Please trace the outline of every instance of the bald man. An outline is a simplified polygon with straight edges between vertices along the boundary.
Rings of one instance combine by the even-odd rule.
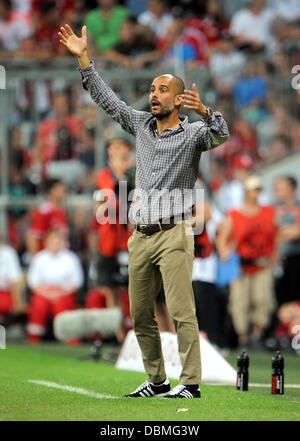
[[[136,179],[134,195],[129,214],[129,220],[135,224],[135,229],[128,242],[129,256],[129,290],[131,315],[134,323],[134,329],[142,354],[145,369],[149,379],[131,393],[125,396],[130,398],[149,397],[182,398],[200,398],[201,366],[198,326],[195,314],[195,306],[192,285],[192,273],[194,250],[194,238],[190,220],[193,203],[191,193],[196,181],[201,153],[219,145],[228,139],[228,127],[221,114],[213,111],[202,103],[195,84],[192,91],[186,90],[183,81],[178,77],[168,74],[155,78],[150,86],[149,101],[151,113],[136,110],[121,101],[105,83],[96,71],[87,51],[86,27],[82,27],[82,37],[77,37],[69,26],[65,25],[59,34],[60,40],[78,59],[84,87],[88,90],[95,102],[127,131],[136,137]],[[180,384],[171,391],[164,364],[160,336],[154,312],[156,298],[163,280],[167,306],[177,332],[178,348],[182,369],[180,377]],[[194,111],[202,118],[190,124],[188,118],[179,114],[181,104]]]

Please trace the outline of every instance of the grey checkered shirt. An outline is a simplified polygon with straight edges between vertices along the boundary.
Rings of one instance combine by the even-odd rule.
[[[197,178],[199,161],[202,152],[218,146],[227,140],[229,136],[227,125],[220,112],[212,112],[209,117],[190,124],[187,116],[180,116],[181,123],[178,128],[165,129],[159,136],[156,126],[156,118],[149,112],[135,110],[119,99],[109,86],[102,79],[95,69],[93,61],[86,69],[77,68],[81,73],[84,88],[89,91],[92,98],[110,117],[121,125],[123,129],[136,137],[136,176],[135,189],[129,213],[129,220],[136,224],[145,224],[156,223],[162,219],[167,222],[170,216],[173,216],[190,213],[195,200],[193,189]]]

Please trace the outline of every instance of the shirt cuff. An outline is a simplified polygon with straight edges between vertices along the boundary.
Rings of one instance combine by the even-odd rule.
[[[81,76],[86,76],[86,74],[88,74],[94,71],[95,67],[94,65],[94,61],[92,60],[91,59],[90,65],[86,68],[77,67],[77,70],[83,75]]]
[[[207,125],[208,123],[209,127],[214,122],[215,118],[215,115],[213,109],[211,107],[207,107],[208,111],[208,112],[207,116],[204,116],[203,118]]]

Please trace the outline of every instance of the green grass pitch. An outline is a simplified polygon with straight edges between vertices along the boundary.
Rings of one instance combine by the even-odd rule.
[[[144,374],[117,370],[111,363],[104,361],[99,362],[78,360],[78,355],[88,352],[89,346],[68,347],[54,343],[49,343],[32,347],[19,344],[8,344],[6,350],[0,350],[0,421],[16,421],[35,420],[56,421],[60,420],[77,421],[196,421],[219,420],[223,421],[280,420],[300,420],[300,388],[287,388],[283,396],[271,396],[270,387],[250,387],[248,392],[240,392],[231,386],[201,385],[202,398],[193,400],[137,399],[126,399],[121,397],[135,388],[146,379]],[[250,352],[250,383],[270,383],[272,353],[254,353]],[[294,355],[284,354],[286,367],[285,372],[285,384],[300,384],[300,358]],[[28,380],[45,381],[81,389],[99,394],[95,396],[89,396],[28,382]],[[228,359],[236,368],[236,353],[232,353]],[[101,398],[101,395],[115,396],[115,399]],[[175,412],[179,408],[188,408],[187,412]],[[172,379],[171,383],[174,387],[178,383]]]

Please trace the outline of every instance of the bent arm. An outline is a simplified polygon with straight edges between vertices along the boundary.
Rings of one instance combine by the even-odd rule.
[[[135,135],[139,125],[143,120],[147,119],[149,115],[147,112],[137,111],[118,98],[111,88],[106,84],[95,69],[93,60],[86,69],[78,68],[82,76],[83,86],[90,94],[95,103],[105,111],[110,117],[121,125],[123,129],[131,134]]]
[[[211,109],[211,114],[202,121],[197,123],[195,123],[197,127],[197,142],[202,151],[205,151],[216,147],[222,144],[229,139],[229,132],[227,124],[220,112],[213,112]]]

